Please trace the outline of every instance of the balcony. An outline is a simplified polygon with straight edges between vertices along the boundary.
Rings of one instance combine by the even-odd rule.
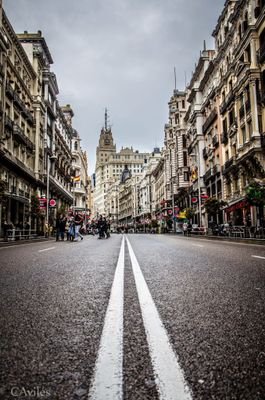
[[[206,146],[203,150],[203,155],[204,159],[207,159],[208,157],[208,149]]]
[[[228,142],[228,133],[227,132],[223,132],[221,135],[221,143],[226,145]]]
[[[235,95],[233,91],[234,90],[231,90],[223,102],[220,107],[220,113],[223,114],[224,114],[224,113],[230,105],[235,99]]]
[[[210,126],[211,126],[213,122],[217,117],[217,111],[215,107],[207,118],[202,128],[203,133],[204,135]]]
[[[216,164],[213,168],[213,175],[216,175],[221,172],[221,169],[220,164]]]
[[[13,129],[13,122],[6,114],[5,117],[5,127],[8,131],[12,131]]]
[[[13,98],[14,105],[15,105],[22,111],[23,111],[25,107],[23,102],[20,98],[18,94],[14,91]]]
[[[17,142],[22,144],[27,145],[27,140],[29,140],[26,136],[21,128],[16,124],[14,124],[13,127],[13,134],[14,138]]]
[[[213,175],[212,171],[213,172],[212,168],[211,168],[209,169],[208,169],[203,177],[205,183],[208,182]]]
[[[226,161],[223,167],[223,173],[226,174],[232,170],[235,165],[236,161],[235,163],[235,157],[231,157],[228,161]]]
[[[218,147],[219,145],[219,138],[217,134],[213,137],[212,142],[212,143],[214,147]]]
[[[35,148],[35,146],[32,141],[28,138],[26,136],[26,146],[31,153],[34,152]]]
[[[11,99],[13,99],[14,91],[12,87],[9,83],[6,83],[6,95]]]
[[[23,114],[26,120],[32,125],[33,125],[35,121],[33,116],[31,112],[25,107],[23,109],[22,115]]]

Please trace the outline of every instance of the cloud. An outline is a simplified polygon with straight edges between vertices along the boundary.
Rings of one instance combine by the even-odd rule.
[[[174,82],[173,70],[176,65],[178,89],[183,89],[185,85],[185,73],[189,80],[205,38],[211,48],[213,44],[210,35],[214,28],[225,0],[162,0],[31,0],[4,0],[3,5],[7,15],[16,32],[42,30],[54,60],[52,68],[57,76],[60,92],[59,99],[61,104],[70,103],[75,111],[74,123],[82,138],[82,146],[87,150],[90,163],[90,173],[93,172],[100,129],[104,122],[104,108],[109,107],[114,139],[118,147],[126,145],[143,150],[152,150],[154,146],[163,144],[164,134],[163,129],[168,117],[167,103],[172,93]]]

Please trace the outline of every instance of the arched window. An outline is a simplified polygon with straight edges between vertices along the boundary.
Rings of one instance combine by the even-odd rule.
[[[74,150],[78,150],[78,143],[79,142],[75,141],[74,146]]]
[[[248,20],[248,14],[247,10],[244,17],[243,28],[243,32],[247,32],[246,31],[248,28],[249,23]]]

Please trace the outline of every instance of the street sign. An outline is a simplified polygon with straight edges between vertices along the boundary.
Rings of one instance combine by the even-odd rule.
[[[39,198],[39,201],[40,209],[45,209],[47,205],[47,199],[45,198]]]
[[[192,197],[191,200],[191,202],[195,204],[196,203],[198,202],[198,198],[196,197]]]
[[[50,207],[55,207],[56,205],[56,200],[54,199],[50,199],[49,203]]]

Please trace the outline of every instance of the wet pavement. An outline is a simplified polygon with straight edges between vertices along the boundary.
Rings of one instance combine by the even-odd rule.
[[[209,399],[222,400],[261,400],[265,398],[265,250],[263,246],[213,241],[203,239],[156,235],[132,234],[128,237],[148,287],[179,366],[182,371],[192,399],[205,400]],[[122,241],[122,235],[113,235],[109,240],[100,240],[90,236],[77,243],[58,242],[52,241],[22,245],[11,248],[0,248],[0,352],[0,399],[40,398],[65,400],[90,398],[102,333]],[[151,339],[143,319],[143,306],[139,302],[135,281],[139,279],[132,268],[132,261],[125,241],[123,332],[119,350],[122,361],[123,388],[112,392],[112,399],[141,400],[155,399],[183,400],[181,393],[163,394],[159,382],[166,385],[170,384],[161,378],[163,367],[155,365],[152,355]],[[161,333],[158,329],[154,336],[160,340]]]

